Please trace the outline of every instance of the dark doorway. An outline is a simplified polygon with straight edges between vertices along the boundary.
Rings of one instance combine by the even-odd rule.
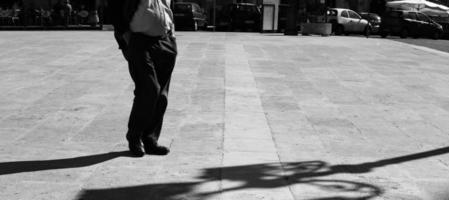
[[[278,29],[277,27],[278,32],[285,32],[287,21],[288,4],[284,4],[286,3],[279,5],[278,20]],[[282,3],[282,1],[280,2]]]

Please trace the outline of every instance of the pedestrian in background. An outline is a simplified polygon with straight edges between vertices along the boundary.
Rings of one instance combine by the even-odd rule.
[[[62,22],[64,26],[68,26],[70,23],[70,21],[72,13],[72,7],[70,3],[70,0],[63,0],[63,4],[62,2],[60,10],[61,14]]]
[[[80,8],[79,12],[77,14],[79,24],[87,24],[87,20],[89,15],[89,13],[85,7],[85,5],[81,5]]]
[[[97,10],[93,10],[89,13],[88,18],[88,24],[92,26],[93,27],[95,27],[99,22],[99,17],[98,12]]]
[[[130,152],[135,156],[143,156],[144,152],[148,154],[165,155],[169,153],[169,148],[158,145],[158,140],[161,132],[164,114],[167,106],[167,98],[171,76],[174,67],[177,54],[177,48],[174,33],[174,23],[170,0],[108,0],[109,14],[112,19],[113,25],[115,29],[114,35],[124,56],[128,62],[130,75],[135,84],[134,96],[134,100],[128,124],[128,131],[126,135]]]

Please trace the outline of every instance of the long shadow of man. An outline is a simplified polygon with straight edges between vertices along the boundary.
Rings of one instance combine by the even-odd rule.
[[[120,157],[130,157],[129,152],[125,151],[119,152],[112,152],[101,154],[85,156],[72,158],[51,160],[20,161],[8,162],[0,163],[0,176],[3,175],[19,173],[26,172],[30,172],[46,170],[61,169],[74,168],[85,167],[97,164]]]

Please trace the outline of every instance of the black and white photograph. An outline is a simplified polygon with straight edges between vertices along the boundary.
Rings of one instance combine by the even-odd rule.
[[[0,0],[0,200],[449,200],[449,0]]]

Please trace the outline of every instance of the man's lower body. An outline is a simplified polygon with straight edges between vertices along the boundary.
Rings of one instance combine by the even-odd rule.
[[[158,145],[158,141],[162,127],[164,115],[166,110],[168,93],[171,76],[176,61],[177,49],[175,38],[170,36],[164,37],[151,37],[137,33],[132,33],[129,43],[129,47],[124,54],[128,61],[130,74],[135,84],[134,96],[134,100],[129,120],[127,138],[129,144],[129,148],[132,154],[139,157],[144,155],[144,150],[146,154],[165,155],[169,152],[168,148]]]

